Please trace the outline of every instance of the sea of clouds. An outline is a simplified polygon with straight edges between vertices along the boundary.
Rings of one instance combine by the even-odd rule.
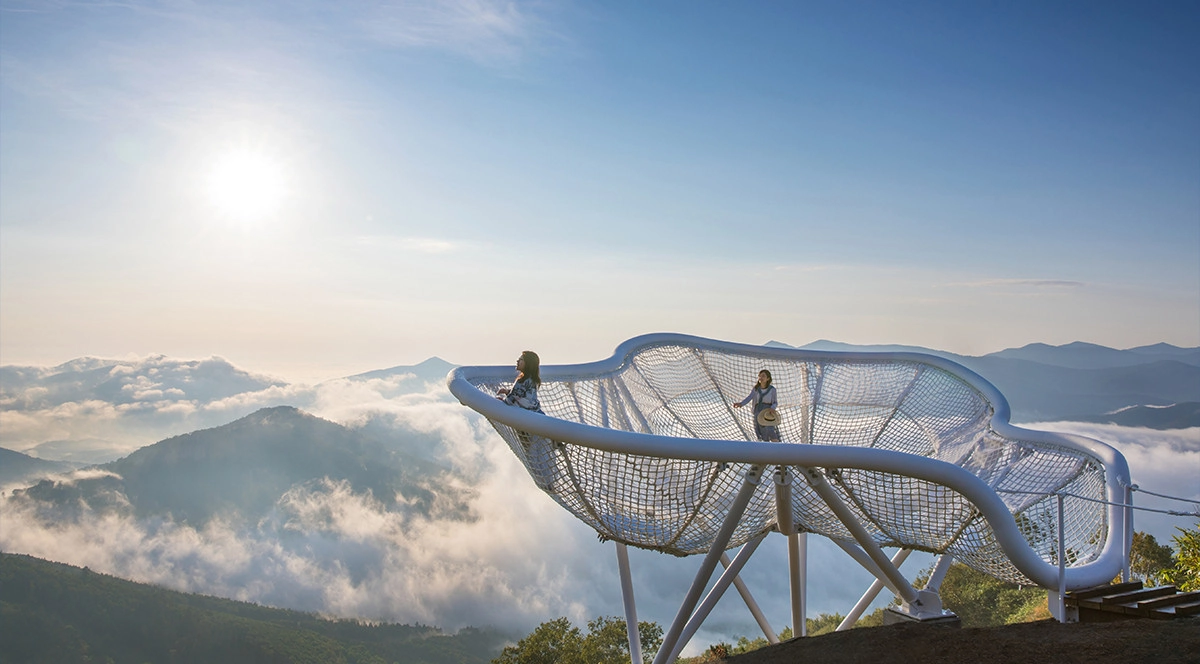
[[[51,403],[29,399],[27,408],[15,407],[10,394],[0,421],[5,447],[45,452],[42,442],[71,436],[105,440],[117,457],[151,441],[137,436],[166,436],[222,424],[264,407],[287,404],[348,426],[387,425],[427,434],[441,442],[435,454],[455,471],[445,479],[469,491],[472,519],[447,518],[388,508],[368,494],[356,494],[344,483],[329,481],[294,488],[279,500],[270,516],[250,525],[216,519],[196,527],[161,517],[136,518],[128,511],[82,509],[74,519],[47,520],[27,501],[15,500],[10,486],[0,495],[0,548],[172,588],[343,617],[433,625],[452,631],[465,626],[494,626],[520,636],[542,622],[563,615],[580,625],[599,615],[624,615],[613,543],[600,543],[593,532],[535,487],[522,466],[486,422],[456,402],[441,381],[426,381],[411,373],[337,380],[310,386],[265,381],[259,389],[215,396],[196,393],[165,380],[156,384],[146,365],[131,372],[141,392],[123,405],[100,401]],[[1200,429],[1165,431],[1063,422],[1028,426],[1089,435],[1117,446],[1128,458],[1135,482],[1152,491],[1200,500]],[[681,558],[630,549],[639,618],[669,626],[699,564],[700,557]],[[847,612],[873,579],[826,539],[809,537],[808,614]],[[741,574],[777,631],[790,622],[786,539],[771,534]],[[686,652],[696,652],[711,643],[760,632],[736,593],[728,594]],[[1137,527],[1168,543],[1175,527],[1192,525],[1190,520],[1154,514],[1138,516]],[[911,576],[930,564],[929,555],[917,554],[903,568]],[[82,470],[59,479],[70,483],[102,471]],[[1152,505],[1195,511],[1197,505],[1156,502]],[[170,363],[165,357],[140,362]]]

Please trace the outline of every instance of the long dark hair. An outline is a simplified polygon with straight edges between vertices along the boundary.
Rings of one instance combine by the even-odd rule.
[[[524,368],[520,375],[520,379],[530,379],[535,388],[540,387],[541,382],[540,375],[540,360],[538,355],[534,351],[526,350],[522,352],[521,357],[524,361]]]
[[[769,370],[763,369],[759,371],[759,375],[766,374],[767,379],[767,383],[765,388],[763,388],[764,390],[771,387],[773,380],[772,376]],[[754,386],[755,389],[759,389],[759,382],[760,381],[756,380]]]

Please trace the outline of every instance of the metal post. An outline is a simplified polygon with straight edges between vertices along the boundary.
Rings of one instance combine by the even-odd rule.
[[[1136,489],[1138,485],[1130,485],[1125,488],[1126,503],[1125,508],[1124,557],[1124,562],[1122,578],[1124,582],[1132,581],[1131,568],[1132,543],[1134,534],[1133,523],[1134,510],[1133,509],[1133,493]]]
[[[1063,524],[1064,516],[1064,498],[1061,493],[1057,493],[1058,541],[1058,582],[1057,617],[1060,622],[1066,622],[1065,599],[1066,587],[1065,570],[1066,564],[1065,537]]]
[[[778,637],[767,620],[761,609],[750,593],[748,588],[739,575],[732,580],[735,587],[763,632],[769,643],[774,644],[779,642]],[[722,551],[721,558],[721,562],[724,567],[729,568],[732,562],[726,553]]]
[[[936,592],[940,592],[940,586],[953,562],[953,557],[949,554],[944,554],[939,557],[938,561],[927,582],[924,589]]]
[[[791,534],[789,542],[789,561],[792,571],[792,588],[799,591],[793,590],[793,623],[799,627],[793,626],[793,636],[807,636],[806,611],[807,571],[807,548],[808,532]]]
[[[682,632],[674,649],[671,662],[687,644],[731,584],[738,579],[741,570],[765,537],[765,532],[745,544],[730,563],[709,592],[690,617]],[[776,636],[770,643],[779,643]],[[770,636],[774,636],[774,632],[770,632]]]
[[[628,639],[631,658],[631,664],[643,664],[637,615],[626,544],[619,542],[615,542],[624,604]]]
[[[799,538],[795,528],[791,502],[791,479],[786,466],[778,466],[774,475],[776,495],[777,524],[780,532],[788,538],[790,592],[793,636],[804,636],[806,631],[804,598],[806,581],[801,575],[801,554]],[[805,558],[807,538],[805,538]]]
[[[715,568],[720,554],[727,546],[759,482],[759,467],[752,465],[747,471],[742,485],[726,517],[698,571],[688,592],[671,626],[665,636],[653,664],[665,664],[672,661],[673,652],[680,636]]]
[[[885,585],[884,580],[876,578],[859,600],[839,625],[835,631],[845,631],[853,627],[856,622],[875,599]],[[911,553],[910,549],[900,549],[891,559],[892,564],[898,567],[904,562]]]

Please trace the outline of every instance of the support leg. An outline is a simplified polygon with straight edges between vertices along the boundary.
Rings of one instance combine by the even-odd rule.
[[[863,550],[895,588],[903,601],[908,604],[920,604],[918,593],[897,569],[853,513],[845,504],[819,470],[804,467],[803,471],[814,490],[830,508],[848,530]]]
[[[793,630],[793,637],[800,637],[807,636],[806,613],[807,567],[807,547],[808,533],[794,533],[789,536],[789,567],[791,579],[791,595]]]
[[[793,636],[804,636],[806,632],[805,607],[806,580],[801,572],[802,568],[801,561],[802,556],[801,543],[794,524],[791,501],[791,479],[788,467],[778,466],[774,476],[776,496],[777,525],[780,532],[788,537],[789,555],[789,573]],[[803,557],[806,558],[807,548],[807,534],[803,534]]]
[[[741,570],[764,538],[765,533],[746,543],[727,567],[709,592],[690,617],[682,632],[677,644],[674,648],[675,652],[672,659],[678,657],[678,653],[684,648],[731,584],[737,580]],[[778,638],[770,631],[771,643],[778,643]]]
[[[625,544],[620,542],[615,542],[624,604],[631,664],[643,664],[637,615],[629,564],[627,548]]]
[[[944,553],[938,560],[925,586],[925,589],[940,593],[940,587],[949,569],[953,562],[953,556]]]
[[[853,627],[857,621],[885,586],[885,582],[877,577],[840,624],[835,631],[845,631]],[[911,550],[901,548],[891,559],[892,564],[898,567],[903,563],[910,554]]]
[[[671,626],[665,635],[654,664],[664,664],[673,661],[678,640],[716,566],[720,556],[728,544],[759,482],[759,466],[751,466],[747,471],[744,481],[727,514],[724,521],[699,569],[687,594]]]
[[[733,582],[740,595],[763,632],[769,643],[774,644],[779,642],[778,637],[772,628],[744,582],[739,575],[734,578]],[[732,562],[727,554],[722,551],[721,562],[725,568],[729,568],[732,564]]]

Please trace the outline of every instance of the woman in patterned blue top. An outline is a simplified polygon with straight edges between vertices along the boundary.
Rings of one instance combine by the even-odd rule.
[[[780,436],[777,426],[764,425],[759,423],[758,415],[765,410],[770,409],[774,410],[778,404],[776,389],[772,385],[772,377],[769,370],[764,369],[759,372],[758,379],[749,396],[737,403],[733,404],[738,409],[753,400],[753,410],[755,418],[755,431],[757,439],[761,441],[780,442]]]
[[[515,405],[535,412],[542,413],[536,390],[541,385],[540,374],[540,360],[537,354],[532,351],[526,350],[521,355],[516,364],[518,375],[511,388],[502,388],[498,390],[497,397],[509,405]]]

